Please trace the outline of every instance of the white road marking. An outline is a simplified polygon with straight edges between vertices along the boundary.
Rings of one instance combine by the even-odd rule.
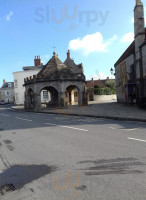
[[[115,130],[117,128],[113,127],[108,127],[111,129]]]
[[[108,127],[111,129],[115,130],[128,131],[132,131],[137,130],[137,128],[133,129],[123,129],[112,127]]]
[[[25,121],[30,121],[31,122],[33,120],[30,120],[22,118],[14,117],[17,119]]]
[[[88,132],[88,130],[77,128],[68,126],[64,126],[50,123],[46,123],[44,124],[49,125],[56,126],[54,125],[59,126],[63,128],[67,128],[77,130],[84,131]]]
[[[138,130],[136,128],[134,129],[118,129],[120,130],[127,131],[131,131]]]
[[[46,125],[57,126],[57,124],[47,123],[44,124]]]
[[[133,140],[142,142],[146,142],[146,140],[139,139],[135,138],[132,138],[128,137],[129,140]]]
[[[10,115],[2,114],[1,115],[6,117],[10,117]]]
[[[67,126],[62,126],[60,127],[66,128],[78,130],[85,131],[87,132],[88,130],[78,128]]]
[[[62,120],[66,118],[56,117],[54,118],[57,119],[61,119]]]

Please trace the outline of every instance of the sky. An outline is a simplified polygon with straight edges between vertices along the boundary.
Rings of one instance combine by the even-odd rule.
[[[131,43],[134,37],[133,11],[135,4],[135,0],[126,1],[128,0],[83,0],[0,0],[0,58],[0,87],[4,78],[7,81],[13,81],[13,72],[22,71],[22,66],[33,66],[34,62],[34,56],[40,55],[44,65],[53,55],[53,51],[55,50],[62,62],[64,62],[66,58],[66,53],[69,48],[71,53],[71,57],[75,62],[77,64],[83,63],[84,71],[87,80],[92,78],[97,79],[103,79],[107,77],[113,78],[110,72],[116,62],[121,55]],[[143,0],[145,11],[146,14],[146,0]]]

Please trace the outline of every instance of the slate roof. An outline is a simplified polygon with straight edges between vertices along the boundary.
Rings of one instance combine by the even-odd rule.
[[[23,67],[24,72],[25,71],[32,70],[36,70],[40,69],[44,67],[44,65],[39,65],[41,66],[31,66]]]
[[[133,41],[130,45],[118,60],[115,64],[114,67],[115,65],[115,67],[128,57],[132,54],[136,53],[135,52],[135,41]]]
[[[125,59],[132,54],[136,53],[135,52],[135,41],[133,41],[130,45],[118,60],[115,64],[114,67],[115,65],[115,67],[119,64]],[[146,42],[146,27],[145,29],[145,40]],[[145,44],[145,42],[143,43]]]

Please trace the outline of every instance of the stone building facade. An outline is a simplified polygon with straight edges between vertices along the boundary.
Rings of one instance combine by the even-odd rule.
[[[136,4],[134,10],[134,29],[135,39],[115,64],[116,85],[117,89],[117,98],[118,102],[125,102],[132,103],[134,102],[141,107],[146,103],[146,31],[144,21],[144,8],[143,4],[140,0],[136,0]]]
[[[12,82],[7,82],[4,80],[3,79],[3,84],[1,88],[0,89],[0,102],[1,100],[4,101],[6,103],[13,103],[14,101],[14,83]]]
[[[31,77],[26,78],[24,82],[25,82],[24,87],[25,85],[25,109],[28,110],[32,109],[33,110],[39,110],[42,108],[41,99],[41,91],[44,90],[49,92],[51,98],[49,102],[46,103],[45,107],[62,107],[69,104],[70,105],[75,104],[73,103],[78,102],[79,107],[80,106],[86,103],[85,82],[85,76],[83,73],[83,68],[82,64],[76,65],[72,59],[70,57],[70,51],[68,51],[67,54],[67,58],[63,64],[59,58],[54,51],[52,58],[49,61],[42,69],[38,74]]]

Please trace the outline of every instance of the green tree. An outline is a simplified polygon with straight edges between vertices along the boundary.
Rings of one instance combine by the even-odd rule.
[[[115,80],[107,80],[105,83],[106,92],[104,92],[108,95],[112,94],[116,94],[116,85]],[[109,89],[108,90],[108,88],[109,88]]]
[[[99,84],[98,84],[94,86],[94,93],[95,95],[99,95],[100,91],[100,89],[101,89]]]

